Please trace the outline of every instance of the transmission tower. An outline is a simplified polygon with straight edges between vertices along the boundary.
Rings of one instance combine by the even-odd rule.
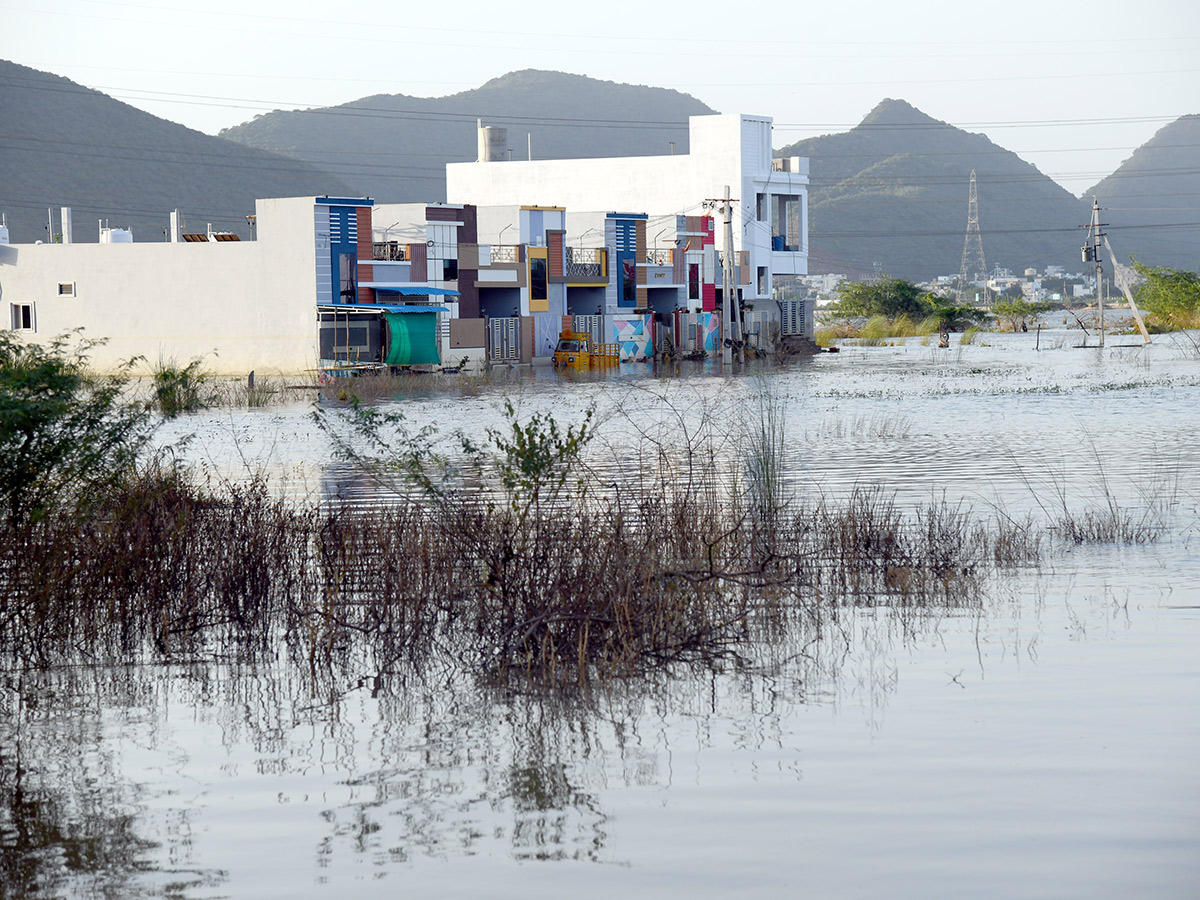
[[[985,302],[988,298],[986,282],[988,272],[984,255],[978,215],[976,172],[972,169],[970,177],[967,230],[965,235],[962,259],[958,281],[958,298],[961,303],[967,289],[976,278],[983,278],[983,298]]]

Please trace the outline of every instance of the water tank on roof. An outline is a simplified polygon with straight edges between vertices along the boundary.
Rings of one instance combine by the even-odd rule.
[[[133,235],[131,229],[119,228],[102,228],[100,234],[100,243],[119,244],[128,244],[133,243]]]
[[[480,123],[478,139],[478,161],[489,162],[501,161],[507,158],[507,128],[492,126],[482,126]]]

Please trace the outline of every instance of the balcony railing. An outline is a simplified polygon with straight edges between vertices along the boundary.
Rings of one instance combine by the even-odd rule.
[[[499,263],[514,263],[518,262],[518,245],[490,245],[490,256],[492,264]]]
[[[409,261],[408,249],[407,245],[392,241],[387,242],[377,242],[373,243],[373,260],[380,261]]]
[[[672,250],[668,248],[666,249],[652,249],[647,252],[646,262],[652,265],[663,266],[668,266],[672,265]]]
[[[595,280],[604,279],[606,270],[606,250],[602,248],[574,248],[567,246],[565,250],[566,276],[571,281]]]

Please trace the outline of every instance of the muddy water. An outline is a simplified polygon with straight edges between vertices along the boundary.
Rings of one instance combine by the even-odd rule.
[[[314,697],[285,662],[248,668],[233,660],[109,671],[84,668],[8,677],[0,735],[9,811],[2,814],[5,873],[35,871],[46,896],[172,894],[195,897],[532,896],[1091,897],[1194,897],[1200,877],[1200,467],[1200,364],[1187,343],[1077,350],[1078,333],[1043,333],[1036,351],[1033,336],[986,336],[986,343],[939,351],[916,341],[826,354],[790,368],[728,379],[703,371],[664,379],[646,369],[602,380],[560,380],[542,371],[463,394],[414,386],[398,404],[412,422],[479,434],[500,424],[500,398],[574,422],[594,403],[602,426],[588,463],[616,491],[624,479],[660,477],[663,457],[643,449],[649,435],[673,462],[686,446],[703,446],[730,473],[764,395],[783,413],[787,487],[793,497],[845,495],[857,485],[883,483],[907,506],[945,497],[987,516],[1034,516],[1038,522],[1109,505],[1162,523],[1159,541],[1134,546],[1053,544],[1042,567],[995,579],[979,609],[914,614],[884,609],[846,610],[820,632],[710,669],[666,672],[570,697],[499,691],[450,671],[377,691],[352,679]],[[216,477],[243,478],[261,470],[289,495],[371,497],[376,491],[331,459],[329,442],[301,406],[199,416],[170,426],[196,435],[184,452]]]

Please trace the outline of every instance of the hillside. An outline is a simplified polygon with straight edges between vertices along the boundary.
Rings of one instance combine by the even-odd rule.
[[[970,171],[976,170],[979,220],[987,265],[1021,270],[1053,263],[1079,268],[1080,225],[1088,221],[1077,198],[1028,163],[981,135],[968,133],[930,117],[902,100],[886,99],[847,133],[805,139],[776,151],[776,155],[810,157],[810,271],[865,275],[877,270],[899,278],[920,279],[959,272],[967,224]]]
[[[1127,262],[1129,255],[1152,265],[1164,265],[1196,271],[1200,269],[1200,152],[1200,115],[1190,115],[1179,119],[1161,129],[1114,172],[1085,193],[1083,199],[1089,207],[1094,196],[1099,199],[1110,240],[1120,261]]]
[[[162,241],[171,209],[180,208],[189,228],[203,230],[207,224],[247,235],[246,215],[253,212],[256,197],[345,194],[349,186],[305,163],[213,137],[158,118],[61,77],[0,60],[0,209],[6,216],[13,243],[46,240],[47,207],[53,207],[57,229],[60,206],[72,206],[75,241],[97,241],[97,220],[108,219],[113,226],[132,227],[137,241]]]
[[[614,83],[558,72],[523,70],[496,78],[475,89],[440,98],[419,98],[400,94],[371,96],[336,107],[301,111],[275,111],[221,132],[221,137],[253,147],[283,153],[318,166],[351,184],[356,192],[386,202],[445,198],[445,163],[476,159],[478,121],[506,128],[514,159],[527,158],[531,138],[534,159],[653,155],[675,152],[688,152],[688,116],[713,113],[709,107],[689,95],[667,89]]]

